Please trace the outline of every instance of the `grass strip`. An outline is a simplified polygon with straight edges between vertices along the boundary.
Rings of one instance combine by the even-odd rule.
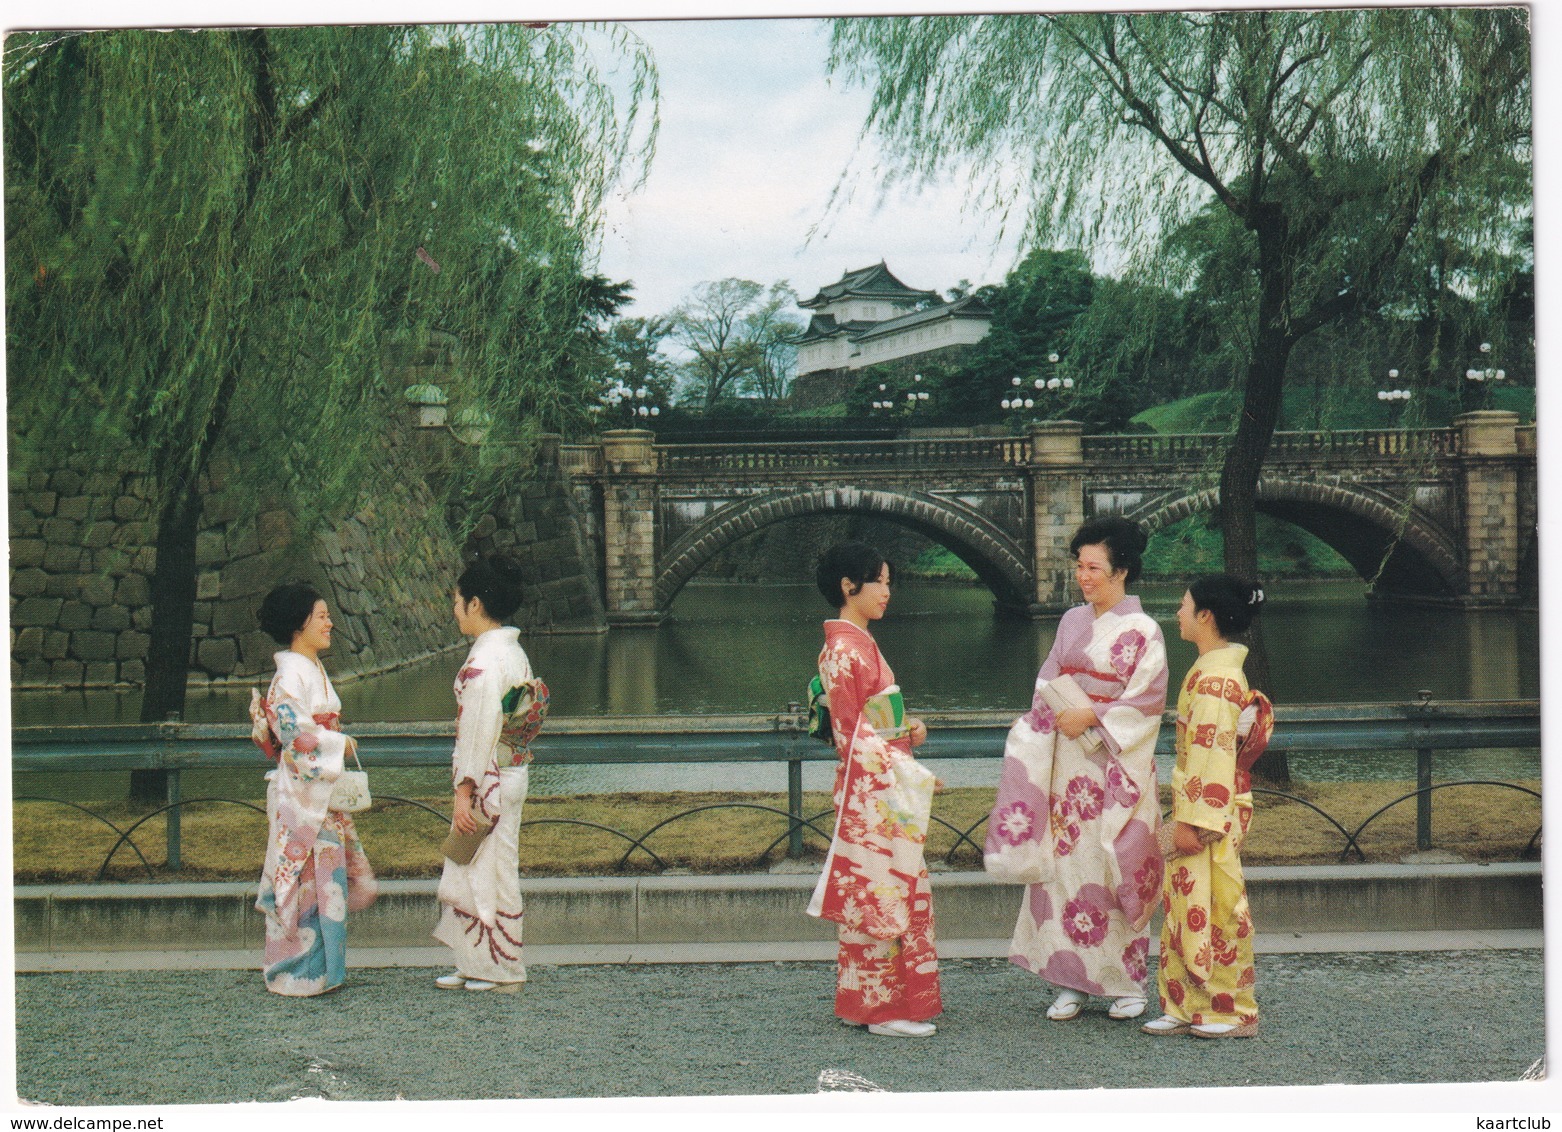
[[[526,875],[557,876],[658,872],[651,855],[632,844],[638,838],[668,867],[698,873],[731,873],[768,868],[786,857],[786,796],[778,793],[716,792],[641,792],[531,798],[526,805],[520,840],[521,870]],[[1317,806],[1350,832],[1375,811],[1415,789],[1413,781],[1356,783],[1294,783],[1290,791],[1301,801],[1261,796],[1243,857],[1248,865],[1337,864],[1345,840],[1330,822],[1308,806]],[[132,837],[161,881],[252,880],[258,875],[266,836],[265,815],[231,803],[205,802],[187,806],[181,824],[183,869],[166,871],[165,816],[149,818]],[[1520,860],[1541,822],[1540,799],[1516,790],[1493,786],[1457,786],[1433,793],[1433,846],[1472,861]],[[13,859],[15,883],[84,883],[92,881],[118,835],[105,824],[67,806],[45,802],[13,803]],[[390,878],[437,877],[447,821],[412,806],[380,802],[357,817],[358,830],[378,876]],[[954,832],[973,829],[969,839],[981,846],[994,792],[981,788],[953,788],[939,792],[927,858],[936,867],[979,869],[981,855]],[[1416,809],[1414,798],[1401,802],[1373,822],[1359,840],[1369,862],[1393,862],[1415,851]],[[804,794],[804,813],[823,834],[804,830],[805,857],[821,860],[834,818],[825,792]],[[123,831],[149,811],[127,802],[101,802],[91,808]],[[147,880],[133,851],[121,846],[106,875],[113,880]],[[448,797],[422,799],[445,815],[449,812]],[[1538,779],[1517,783],[1538,792]],[[1167,788],[1161,789],[1163,810],[1169,803]]]

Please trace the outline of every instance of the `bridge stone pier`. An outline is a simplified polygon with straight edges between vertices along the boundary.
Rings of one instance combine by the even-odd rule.
[[[736,444],[660,444],[645,430],[608,431],[597,445],[564,445],[561,455],[603,568],[604,600],[610,625],[656,624],[686,582],[718,552],[742,537],[777,522],[830,513],[867,514],[899,523],[951,549],[988,585],[998,611],[1030,617],[1056,612],[1074,603],[1068,541],[1083,520],[1108,514],[1133,518],[1152,532],[1218,505],[1218,477],[1228,438],[1222,435],[1085,436],[1078,422],[1034,423],[1025,436]],[[1258,489],[1258,508],[1320,536],[1353,565],[1377,599],[1431,602],[1476,607],[1533,603],[1537,587],[1535,439],[1515,413],[1488,411],[1462,415],[1451,429],[1277,433]]]

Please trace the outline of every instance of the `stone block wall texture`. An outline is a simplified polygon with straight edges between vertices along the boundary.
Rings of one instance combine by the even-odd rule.
[[[9,485],[11,679],[14,686],[50,684],[74,687],[141,678],[150,624],[148,576],[154,559],[144,478],[103,469],[86,454],[72,454],[51,471],[12,472]]]
[[[1512,460],[1466,460],[1465,476],[1466,529],[1469,596],[1477,600],[1509,597],[1517,592],[1521,545],[1521,528],[1518,519],[1521,506],[1519,473]]]
[[[648,476],[636,479],[621,480],[606,487],[604,493],[604,532],[608,586],[618,591],[607,593],[607,605],[619,611],[629,613],[648,613],[655,610],[655,586],[656,554],[654,514],[655,484]]]
[[[838,403],[846,398],[855,386],[858,374],[841,370],[820,370],[795,377],[788,396],[789,407],[794,410],[812,409]]]
[[[525,576],[522,605],[514,620],[525,636],[530,633],[602,632],[606,629],[600,580],[595,566],[586,519],[559,464],[557,439],[545,438],[537,449],[533,464],[517,470],[499,506],[479,520],[465,545],[465,556],[501,552],[517,561]]]
[[[1082,478],[1061,474],[1038,472],[1033,475],[1032,502],[1032,522],[1037,603],[1049,608],[1063,609],[1072,604],[1072,559],[1068,552],[1069,543],[1085,518]]]
[[[375,488],[354,511],[306,545],[300,544],[284,494],[253,517],[244,517],[220,467],[205,476],[202,524],[196,547],[198,573],[190,685],[245,680],[270,670],[275,643],[258,629],[254,615],[262,596],[278,582],[306,580],[321,590],[332,609],[336,632],[331,667],[338,678],[385,670],[454,644],[446,594],[458,554],[422,477],[409,474],[400,442],[392,437],[372,482]],[[151,616],[149,579],[155,564],[155,526],[145,477],[133,471],[104,470],[117,456],[94,452],[65,455],[52,471],[12,472],[9,493],[12,683],[18,687],[99,687],[142,683]]]

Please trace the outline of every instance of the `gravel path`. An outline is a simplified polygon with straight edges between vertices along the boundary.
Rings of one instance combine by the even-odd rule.
[[[354,970],[342,992],[321,999],[289,1000],[265,993],[257,972],[127,972],[18,975],[16,984],[17,1090],[25,1100],[68,1105],[275,1101],[304,1096],[350,1100],[581,1097],[812,1093],[824,1088],[873,1088],[898,1092],[1349,1083],[1516,1081],[1544,1054],[1540,950],[1261,956],[1258,987],[1263,1029],[1257,1040],[1222,1042],[1152,1038],[1106,1018],[1100,1002],[1070,1025],[1045,1022],[1046,986],[1000,960],[945,960],[939,1035],[922,1041],[873,1037],[832,1018],[833,965],[813,962],[619,966],[533,966],[529,985],[516,996],[439,991],[430,982],[435,970]]]

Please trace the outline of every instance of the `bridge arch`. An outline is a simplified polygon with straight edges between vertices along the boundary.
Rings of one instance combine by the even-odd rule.
[[[1343,556],[1365,581],[1377,577],[1380,588],[1401,595],[1448,598],[1463,592],[1464,572],[1461,555],[1450,536],[1426,516],[1348,485],[1263,477],[1258,484],[1256,510],[1291,523],[1316,536]],[[1127,517],[1137,520],[1151,533],[1190,516],[1215,510],[1219,502],[1219,488],[1209,488],[1168,501],[1164,496]]]
[[[726,506],[683,535],[664,552],[655,587],[655,608],[665,611],[691,577],[725,547],[747,535],[778,522],[818,514],[856,513],[893,520],[946,546],[974,570],[1001,605],[1024,608],[1032,602],[1035,582],[1026,551],[989,520],[957,503],[920,491],[847,487],[833,487],[772,493]]]

